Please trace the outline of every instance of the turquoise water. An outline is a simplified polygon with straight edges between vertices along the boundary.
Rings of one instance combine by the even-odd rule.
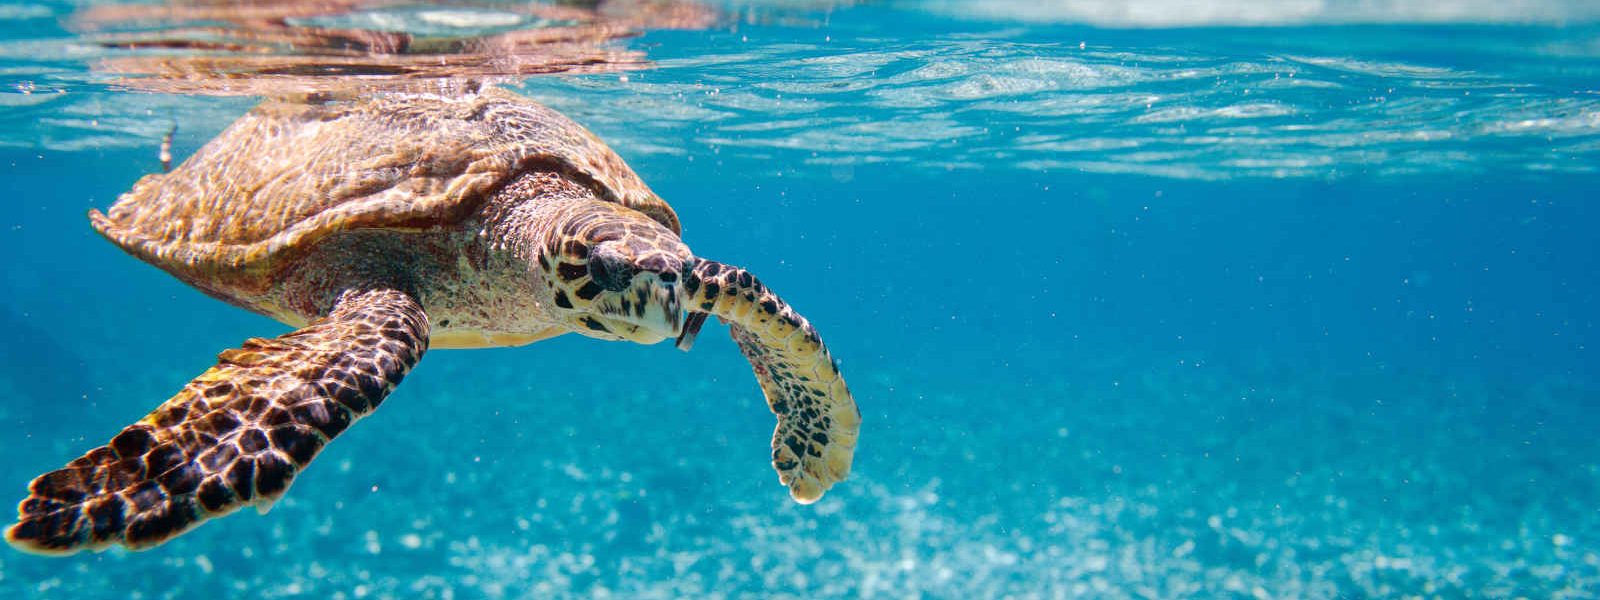
[[[750,268],[814,322],[842,363],[865,417],[853,475],[814,506],[791,503],[768,466],[771,418],[738,350],[713,322],[690,353],[568,336],[517,349],[431,352],[377,413],[333,443],[266,517],[247,511],[206,525],[154,550],[44,558],[0,550],[0,597],[538,598],[543,597],[1596,597],[1600,587],[1600,376],[1594,351],[1600,305],[1600,10],[1585,2],[1449,3],[1425,9],[1381,3],[1187,4],[898,2],[711,6],[696,26],[638,22],[641,35],[606,42],[623,71],[506,78],[500,83],[563,111],[607,140],[680,215],[695,252]],[[127,57],[185,57],[186,49],[108,47],[76,3],[0,6],[0,183],[10,198],[0,232],[4,358],[0,363],[1,480],[21,500],[27,484],[137,420],[245,337],[282,334],[286,327],[210,299],[98,238],[83,217],[153,171],[166,133],[179,162],[254,104],[252,78],[169,87],[125,79]],[[439,34],[438,26],[490,33],[562,25],[500,3],[439,16],[418,8],[360,10],[320,24]],[[120,22],[114,33],[155,31],[166,24]]]

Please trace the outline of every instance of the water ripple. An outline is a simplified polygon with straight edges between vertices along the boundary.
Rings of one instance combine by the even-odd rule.
[[[1594,28],[1318,29],[1268,28],[1217,35],[1159,31],[1013,29],[897,32],[853,26],[847,9],[825,27],[746,23],[704,31],[660,31],[603,46],[608,56],[638,58],[648,51],[656,69],[638,72],[531,78],[521,84],[524,91],[580,119],[628,155],[709,156],[734,147],[744,156],[829,165],[896,163],[927,169],[975,168],[1130,173],[1185,178],[1306,177],[1494,171],[1590,172],[1600,160],[1600,95],[1593,83],[1600,67]],[[66,150],[87,145],[153,147],[175,120],[186,133],[211,131],[242,105],[170,95],[148,96],[104,93],[106,64],[125,66],[129,58],[77,36],[0,41],[8,66],[0,75],[0,146]],[[363,15],[368,19],[408,19],[407,29],[462,28],[488,35],[534,22],[535,16],[499,12],[398,10]],[[165,61],[161,54],[137,53],[138,61]]]
[[[573,80],[549,79],[527,82],[527,92],[593,123],[623,148],[683,138],[693,153],[731,147],[801,152],[796,161],[826,164],[895,162],[940,169],[980,165],[996,168],[1122,173],[1201,179],[1244,177],[1329,177],[1483,171],[1588,172],[1597,161],[1595,139],[1600,136],[1600,99],[1564,79],[1553,80],[1505,59],[1491,64],[1453,64],[1391,57],[1310,53],[1308,45],[1283,52],[1178,50],[1166,45],[1141,46],[1132,37],[1115,44],[1048,43],[997,35],[985,42],[953,34],[901,42],[872,39],[800,43],[713,43],[691,49],[694,59],[662,61],[662,69],[621,82],[581,86],[585,96],[576,99]],[[649,104],[718,112],[716,119],[698,119],[689,131],[680,123],[618,119],[623,101],[631,112]]]

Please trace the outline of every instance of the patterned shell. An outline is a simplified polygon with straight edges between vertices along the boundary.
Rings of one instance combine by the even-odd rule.
[[[382,96],[354,102],[320,104],[268,101],[252,110],[172,172],[145,176],[105,214],[90,211],[93,227],[128,251],[187,280],[253,287],[268,285],[274,264],[332,233],[356,229],[424,230],[456,225],[513,175],[530,168],[556,169],[594,189],[603,198],[639,210],[676,232],[681,230],[676,215],[612,150],[587,130],[553,110],[501,89],[489,89],[476,96],[453,98],[413,95]]]

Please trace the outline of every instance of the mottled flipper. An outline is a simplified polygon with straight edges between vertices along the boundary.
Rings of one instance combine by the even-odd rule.
[[[796,502],[814,503],[834,484],[848,476],[859,429],[860,413],[841,374],[813,326],[746,270],[703,259],[698,262],[684,284],[692,299],[689,310],[716,315],[729,324],[731,334],[752,366],[771,409],[779,418],[772,444],[773,465]],[[698,325],[700,315],[693,315],[690,320]]]
[[[419,304],[408,294],[392,290],[347,292],[329,315],[299,330],[273,339],[252,339],[219,355],[219,363],[139,422],[126,428],[107,444],[31,482],[30,496],[19,505],[19,522],[6,530],[6,541],[25,551],[57,554],[121,544],[134,549],[155,546],[208,520],[252,504],[264,512],[329,440],[378,406],[426,350],[429,323]]]

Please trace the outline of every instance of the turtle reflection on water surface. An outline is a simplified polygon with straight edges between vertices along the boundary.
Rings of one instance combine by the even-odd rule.
[[[136,424],[59,470],[35,478],[5,539],[23,550],[55,554],[112,546],[149,547],[246,505],[267,509],[328,442],[378,406],[429,348],[472,348],[526,344],[570,332],[603,339],[654,343],[674,336],[685,350],[708,314],[720,317],[749,361],[778,423],[772,445],[772,464],[796,501],[810,503],[848,475],[861,415],[834,362],[812,326],[747,271],[693,255],[680,238],[678,217],[604,143],[566,117],[507,91],[490,89],[471,97],[396,95],[324,105],[271,101],[259,106],[170,173],[146,176],[105,213],[90,212],[93,228],[128,252],[218,298],[300,328],[277,338],[247,340]]]

